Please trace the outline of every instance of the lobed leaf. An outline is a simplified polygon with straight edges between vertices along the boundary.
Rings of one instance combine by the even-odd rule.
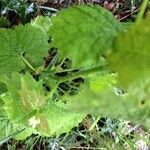
[[[35,68],[41,66],[43,63],[43,57],[46,55],[49,48],[48,39],[47,35],[43,32],[41,32],[41,30],[34,27],[29,24],[25,26],[23,26],[21,25],[12,30],[10,29],[0,29],[0,45],[1,43],[0,50],[0,74],[5,74],[10,76],[10,74],[14,71],[19,71],[25,68],[25,65],[23,59],[22,61],[22,57],[25,57]]]
[[[18,139],[22,139],[25,138],[33,133],[35,133],[44,136],[60,135],[60,134],[68,132],[75,126],[77,126],[82,120],[85,115],[86,114],[78,113],[72,113],[68,112],[64,103],[62,102],[53,102],[52,100],[48,101],[47,102],[47,98],[44,94],[43,87],[43,82],[41,81],[35,81],[32,76],[28,73],[24,74],[26,75],[20,75],[20,80],[18,80],[18,76],[14,76],[6,82],[4,77],[4,82],[8,87],[8,83],[12,83],[11,88],[8,88],[8,89],[7,93],[3,93],[0,97],[3,101],[4,102],[3,107],[8,119],[10,120],[10,122],[13,126],[13,128],[21,129],[25,128],[25,130],[17,135],[18,136],[14,136]],[[13,81],[17,81],[19,86],[18,85],[18,89]],[[2,78],[1,81],[3,81]],[[13,88],[14,85],[14,90]]]

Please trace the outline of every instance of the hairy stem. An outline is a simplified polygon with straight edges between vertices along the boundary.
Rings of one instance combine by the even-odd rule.
[[[59,83],[67,81],[72,80],[76,78],[86,76],[93,73],[101,71],[102,72],[106,72],[106,66],[98,66],[94,67],[91,67],[93,68],[79,70],[78,72],[70,74],[64,77],[59,77],[50,75],[50,79],[51,78],[59,82]]]
[[[148,4],[149,0],[143,0],[143,2],[141,8],[137,17],[137,18],[136,22],[139,23],[142,19]]]

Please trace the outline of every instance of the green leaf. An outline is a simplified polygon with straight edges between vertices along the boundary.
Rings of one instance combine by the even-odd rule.
[[[25,65],[23,60],[22,59],[23,55],[28,62],[32,64],[35,68],[40,66],[43,62],[43,57],[47,54],[48,48],[49,50],[48,37],[44,34],[46,33],[41,32],[41,30],[34,27],[29,24],[25,26],[23,26],[21,25],[12,30],[10,29],[0,29],[0,44],[1,42],[0,51],[0,74],[4,74],[9,75],[14,71],[19,71],[23,69],[24,69]]]
[[[148,128],[149,128],[150,120],[149,118],[150,114],[150,100],[148,95],[150,95],[150,87],[149,80],[146,80],[141,82],[140,81],[138,85],[136,84],[129,88],[127,93],[116,87],[117,83],[116,79],[117,75],[115,74],[108,74],[104,76],[103,76],[100,73],[94,74],[88,76],[85,80],[85,83],[78,94],[75,96],[67,98],[68,106],[71,112],[79,112],[83,113],[92,114],[91,113],[99,116],[108,117],[119,119],[129,120],[143,125]]]
[[[16,135],[15,134],[14,138],[20,140],[24,139],[29,136],[33,133],[36,133],[35,129],[33,129],[27,126],[29,118],[36,113],[36,110],[34,109],[34,105],[39,99],[37,98],[39,98],[33,90],[37,89],[38,92],[40,88],[40,84],[42,87],[42,83],[41,82],[35,83],[35,82],[30,74],[26,74],[25,76],[21,77],[22,76],[16,73],[14,73],[13,72],[12,77],[10,80],[8,77],[3,78],[4,83],[8,86],[8,92],[1,95],[1,98],[4,102],[3,108],[7,115],[7,119],[9,119],[11,124],[11,129],[10,127],[9,131],[4,137],[8,136],[14,132],[16,132],[19,130],[25,129],[24,131],[20,132]],[[29,83],[27,87],[25,83]],[[26,104],[28,104],[29,103],[28,107]],[[29,90],[26,89],[29,88]],[[9,86],[10,83],[10,88]],[[30,100],[30,104],[29,102]]]
[[[95,74],[97,73],[93,74],[92,74],[89,76],[88,77],[85,81],[87,80],[88,83],[89,81],[89,87],[92,91],[97,92],[103,91],[107,89],[112,86],[115,86],[117,83],[116,79],[117,75],[115,74],[108,74],[104,76],[103,76],[99,73]]]
[[[149,120],[150,112],[150,108],[149,110],[150,104],[150,100],[149,98],[145,99],[144,100],[135,98],[135,93],[133,92],[128,94],[117,96],[119,95],[114,94],[113,90],[111,89],[106,90],[102,92],[103,91],[95,92],[93,91],[88,88],[84,88],[77,96],[70,98],[70,101],[72,101],[68,103],[71,113],[74,109],[74,112],[91,113],[99,116],[115,118],[116,119],[121,119],[133,121],[133,122],[142,124],[143,125],[149,129],[150,119]],[[138,91],[139,93],[141,89],[138,89]]]
[[[33,26],[37,28],[42,30],[44,33],[48,33],[48,31],[51,25],[51,21],[50,17],[46,16],[45,17],[41,16],[39,16],[35,18],[36,19],[32,21],[31,24]]]
[[[59,50],[60,54],[62,58],[67,57],[71,58],[72,62],[73,62],[73,66],[77,67],[86,65],[88,63],[95,63],[99,62],[100,56],[104,53],[105,53],[112,48],[113,43],[117,33],[122,29],[121,25],[110,12],[103,8],[99,6],[86,6],[82,5],[80,6],[74,6],[70,8],[62,10],[63,11],[59,12],[58,16],[54,16],[52,19],[52,26],[49,31],[50,36],[52,36],[53,41],[51,46],[57,47]]]
[[[44,106],[46,101],[45,100],[44,94],[43,91],[43,86],[42,88],[43,83],[42,81],[36,82],[38,81],[33,80],[32,76],[28,74],[23,78],[21,80],[21,89],[19,93],[20,93],[20,97],[22,101],[22,106],[26,111],[37,110],[42,109]]]
[[[3,95],[2,93],[1,98],[4,102],[4,109],[7,114],[8,119],[10,119],[12,123],[17,123],[24,124],[22,123],[26,122],[28,115],[29,117],[35,113],[33,110],[26,110],[23,105],[22,101],[17,97],[15,97],[12,95],[8,93],[4,94]]]
[[[4,121],[1,122],[0,127],[0,145],[9,140],[12,138],[14,138],[18,140],[22,140],[30,136],[33,132],[34,131],[28,128],[24,129],[23,127],[15,126],[13,126],[7,119],[4,123]]]
[[[74,113],[70,113],[63,102],[53,102],[52,100],[48,101],[47,102],[47,98],[44,94],[43,89],[43,82],[41,81],[35,81],[31,75],[27,73],[24,75],[20,76],[20,84],[17,88],[13,88],[16,90],[8,89],[7,93],[3,93],[0,98],[4,101],[4,103],[3,108],[7,115],[7,117],[10,121],[15,129],[21,129],[26,128],[23,132],[18,134],[15,138],[20,139],[24,138],[34,133],[44,136],[60,135],[61,134],[67,132],[69,132],[73,127],[78,125],[82,120],[85,115],[86,114]],[[15,82],[13,82],[19,80],[14,78],[16,77],[14,75],[10,80],[13,86],[15,87]],[[16,78],[18,78],[17,75]],[[16,92],[17,94],[14,93]]]
[[[11,78],[10,78],[5,75],[0,75],[0,80],[6,87],[8,92],[12,93],[14,96],[19,96],[19,92],[18,91],[20,90],[21,86],[20,81],[21,83],[21,75],[18,73],[14,72],[11,74]]]
[[[34,132],[32,131],[31,133],[31,129],[27,128],[26,129],[22,126],[15,126],[11,123],[10,122],[7,117],[6,113],[5,112],[3,108],[2,112],[0,109],[0,121],[1,119],[0,128],[0,145],[12,138],[18,139],[19,140],[24,139],[29,136]]]
[[[94,114],[103,116],[108,117],[111,113],[111,111],[109,111],[109,107],[112,107],[111,103],[113,103],[113,101],[107,103],[107,100],[104,108],[100,108],[105,104],[106,94],[110,100],[111,99],[110,92],[112,96],[112,86],[113,88],[116,84],[116,74],[106,74],[105,76],[100,73],[96,73],[94,74],[88,75],[88,77],[84,79],[85,84],[80,87],[80,89],[79,93],[75,96],[68,98],[67,103],[68,101],[69,106],[68,106],[70,110],[73,110],[79,112],[90,113],[94,113]],[[112,116],[114,116],[116,115],[116,111],[114,115],[113,113]],[[105,96],[105,99],[102,98]],[[108,110],[105,108],[108,107]],[[106,109],[106,111],[103,110]],[[106,92],[109,91],[108,93]],[[109,106],[106,105],[108,104]],[[115,103],[114,104],[115,106]]]
[[[28,73],[27,72],[24,76],[18,75],[20,74],[15,73],[16,75],[15,77],[14,74],[13,74],[11,79],[7,80],[8,81],[10,80],[12,82],[7,82],[7,83],[11,83],[11,85],[8,89],[8,92],[1,95],[1,98],[4,102],[5,111],[7,112],[8,119],[10,119],[13,123],[17,123],[19,122],[23,124],[27,121],[29,117],[36,113],[38,110],[43,108],[45,103],[44,95],[42,86],[43,82],[41,81],[38,82],[34,80],[32,76]],[[18,77],[20,76],[20,80]]]
[[[149,30],[150,22],[150,17],[148,17],[141,22],[133,25],[132,26],[127,32],[121,33],[118,36],[115,47],[114,51],[111,53],[108,59],[110,68],[118,73],[118,78],[120,86],[121,86],[127,89],[126,103],[123,105],[126,106],[126,111],[128,112],[130,121],[132,119],[143,124],[148,128],[149,128],[150,120],[149,118],[150,114],[150,81],[150,68],[149,70],[150,50],[149,42],[150,36],[150,28]],[[117,105],[117,109],[122,107]],[[124,112],[122,111],[122,113],[126,113]]]
[[[64,104],[61,102],[53,103],[55,102],[50,102],[50,104],[46,106],[42,113],[38,114],[37,117],[38,119],[39,117],[40,122],[37,126],[37,130],[41,135],[46,136],[59,135],[63,133],[67,133],[70,132],[71,129],[79,124],[86,115],[83,113],[75,113],[71,112],[64,108]]]
[[[126,32],[119,34],[117,39],[116,42],[115,48],[111,55],[110,55],[108,59],[110,67],[112,70],[117,72],[120,85],[126,88],[133,84],[136,84],[139,80],[143,80],[150,79],[150,71],[149,67],[150,57],[150,48],[149,44],[150,34],[150,17],[148,17],[148,18],[139,23],[134,25]]]

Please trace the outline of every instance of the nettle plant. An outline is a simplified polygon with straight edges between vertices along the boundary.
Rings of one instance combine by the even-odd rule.
[[[60,11],[57,16],[50,17],[38,17],[29,24],[17,26],[13,29],[0,29],[0,116],[1,120],[0,127],[0,138],[2,139],[12,134],[18,132],[13,137],[19,140],[24,139],[32,134],[38,134],[42,136],[51,136],[69,132],[73,127],[78,125],[87,114],[90,113],[104,117],[110,117],[130,120],[141,123],[148,129],[150,112],[149,105],[150,107],[150,71],[149,67],[150,51],[149,41],[150,37],[150,16],[131,25],[126,29],[123,23],[118,22],[110,12],[99,6],[87,6],[79,5]]]

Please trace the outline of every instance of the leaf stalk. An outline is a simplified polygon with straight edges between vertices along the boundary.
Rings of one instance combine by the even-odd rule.
[[[35,72],[37,72],[35,68],[22,56],[21,57],[21,58],[28,67]]]

